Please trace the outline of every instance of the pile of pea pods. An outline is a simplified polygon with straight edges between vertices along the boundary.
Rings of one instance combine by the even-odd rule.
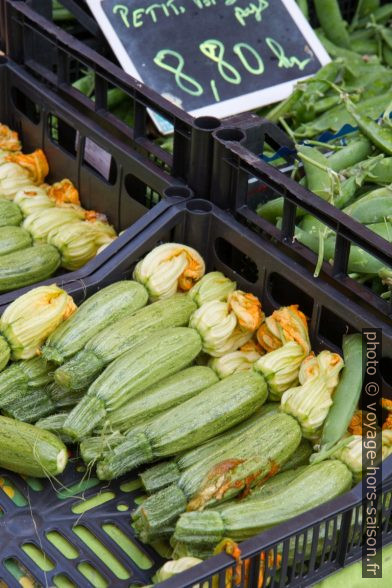
[[[380,0],[359,0],[351,24],[342,19],[338,0],[314,0],[313,5],[322,28],[316,31],[333,60],[311,78],[298,84],[288,98],[262,115],[280,124],[292,137],[296,145],[296,160],[291,176],[322,199],[331,203],[388,241],[392,242],[392,84],[392,3],[380,5]],[[385,299],[391,299],[392,267],[386,267],[377,259],[358,247],[351,246],[348,269],[351,277],[368,286]],[[296,239],[319,255],[315,275],[319,274],[323,261],[333,262],[336,238],[333,231],[303,211],[297,210]],[[279,198],[259,205],[256,211],[260,216],[279,226],[283,211],[283,199]],[[297,1],[306,16],[311,2]]]

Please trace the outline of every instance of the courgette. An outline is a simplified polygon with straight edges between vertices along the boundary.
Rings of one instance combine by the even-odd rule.
[[[201,338],[195,330],[183,327],[176,327],[153,333],[135,349],[124,353],[108,366],[100,376],[90,387],[81,401],[71,412],[64,426],[64,431],[75,439],[81,439],[107,418],[110,413],[126,404],[139,394],[160,380],[177,372],[189,365],[201,351]]]
[[[143,541],[151,540],[155,531],[173,524],[175,519],[183,512],[213,507],[240,494],[246,495],[254,485],[261,484],[270,477],[275,475],[299,445],[301,438],[301,431],[299,425],[293,419],[282,413],[264,415],[254,422],[253,426],[213,452],[202,461],[185,470],[177,482],[148,498],[134,514],[135,526]]]
[[[72,440],[68,437],[62,431],[63,425],[69,413],[63,412],[65,413],[57,413],[46,417],[41,419],[34,424],[41,429],[44,429],[54,434],[60,438],[65,444],[72,444]]]
[[[41,477],[56,476],[64,471],[67,462],[67,450],[63,442],[51,433],[35,426],[6,417],[0,415],[0,466],[11,471],[28,476]]]
[[[298,515],[340,495],[351,488],[352,476],[348,468],[342,463],[336,460],[329,460],[318,464],[309,466],[284,489],[278,493],[267,498],[260,497],[256,499],[233,505],[217,510],[207,510],[203,512],[191,512],[182,514],[177,522],[173,539],[189,546],[208,545],[215,545],[228,536],[235,541],[241,541],[261,532],[270,527],[286,521]]]
[[[60,264],[60,256],[57,250],[50,245],[38,245],[10,253],[0,256],[0,292],[3,292],[20,288],[47,279],[56,271]]]
[[[19,226],[23,219],[22,213],[18,205],[11,201],[3,199],[0,199],[0,227],[7,226]]]
[[[148,338],[151,332],[165,328],[187,326],[192,312],[196,309],[196,305],[187,295],[178,294],[166,300],[159,301],[140,309],[131,316],[127,316],[111,324],[89,339],[84,348],[66,363],[59,367],[55,374],[55,379],[60,386],[71,390],[86,389],[109,363],[113,361],[123,353],[131,350]]]
[[[97,474],[100,479],[111,479],[143,463],[147,463],[157,458],[171,456],[196,446],[221,433],[247,418],[265,402],[267,395],[267,388],[264,378],[255,372],[241,372],[233,375],[202,391],[198,395],[160,415],[144,428],[144,432],[128,436],[126,441],[114,449],[114,451],[98,464]]]
[[[108,423],[112,429],[122,431],[127,431],[136,425],[170,408],[178,405],[192,397],[196,394],[218,382],[219,380],[214,371],[206,366],[192,366],[158,382],[145,390],[133,400],[116,410],[110,413],[108,417]]]
[[[60,364],[83,348],[91,338],[108,325],[121,318],[132,314],[142,307],[147,303],[148,297],[146,289],[136,282],[123,280],[110,285],[94,294],[81,304],[76,313],[61,325],[47,340],[43,350],[43,355],[46,360]]]
[[[0,256],[17,251],[31,247],[32,243],[32,240],[28,232],[21,228],[16,226],[4,226],[0,228]]]

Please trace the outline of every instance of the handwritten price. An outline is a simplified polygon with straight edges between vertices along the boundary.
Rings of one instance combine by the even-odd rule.
[[[193,96],[201,96],[204,92],[203,86],[194,78],[185,73],[185,60],[179,52],[168,49],[162,49],[155,55],[154,62],[157,66],[173,74],[177,86],[185,92]],[[216,64],[220,75],[227,83],[238,85],[243,81],[240,71],[225,59],[225,46],[221,41],[214,39],[203,41],[199,46],[200,52]],[[259,76],[264,74],[265,70],[264,61],[258,52],[249,44],[243,42],[234,44],[232,51],[246,71],[252,75]],[[311,60],[310,58],[301,61],[295,56],[287,57],[283,48],[278,42],[270,37],[264,39],[269,48],[278,60],[278,67],[287,69],[297,67],[302,71]],[[220,99],[215,81],[211,80],[211,86],[215,99],[218,103]]]

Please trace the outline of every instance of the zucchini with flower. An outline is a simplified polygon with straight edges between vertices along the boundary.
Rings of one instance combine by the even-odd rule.
[[[131,315],[147,303],[148,295],[144,287],[133,281],[125,280],[109,285],[91,296],[79,306],[77,313],[57,329],[48,339],[43,349],[43,354],[46,360],[60,364],[82,349],[89,340],[108,325],[121,318]]]
[[[300,426],[293,419],[281,413],[263,415],[254,421],[252,425],[223,445],[217,446],[215,451],[203,460],[182,472],[178,481],[150,497],[138,508],[134,516],[135,526],[143,541],[151,540],[155,533],[162,534],[162,528],[170,527],[181,513],[201,510],[218,505],[239,495],[246,496],[252,487],[261,484],[276,474],[299,445],[301,438]]]
[[[142,259],[136,266],[133,274],[133,278],[144,285],[149,293],[150,301],[155,301],[164,298],[170,297],[178,291],[186,292],[190,290],[195,282],[196,282],[205,274],[205,264],[203,259],[196,250],[188,246],[175,243],[165,243],[155,248]]]
[[[6,125],[0,123],[0,162],[2,157],[11,152],[21,152],[21,145],[17,131],[13,131]]]
[[[83,349],[56,370],[55,379],[61,387],[71,390],[86,389],[103,370],[110,363],[126,352],[130,351],[143,341],[148,339],[154,331],[172,327],[184,327],[188,325],[190,317],[196,306],[193,301],[184,294],[177,294],[170,298],[158,301],[140,309],[133,314],[122,318],[110,324],[95,335],[90,337]]]
[[[42,245],[37,245],[20,250],[14,251],[0,257],[0,292],[4,292],[20,288],[49,278],[58,268],[60,264],[60,257],[58,251],[50,245],[46,244]]]
[[[201,339],[195,330],[184,327],[175,327],[152,333],[149,338],[130,351],[124,353],[109,365],[88,389],[87,393],[74,409],[70,413],[64,426],[64,432],[77,440],[82,438],[108,418],[112,412],[120,408],[139,394],[160,380],[174,374],[192,363],[201,350]]]
[[[114,449],[110,455],[98,463],[97,474],[100,479],[111,479],[133,469],[141,464],[150,462],[158,458],[171,456],[196,446],[229,429],[236,424],[244,420],[264,404],[267,396],[266,384],[262,376],[251,371],[234,374],[201,392],[194,397],[158,416],[140,432],[133,434],[128,434],[125,442]],[[194,329],[188,329],[196,335]]]
[[[57,206],[67,205],[68,204],[76,206],[80,206],[79,192],[72,182],[66,178],[49,186],[47,192],[49,197],[55,204]]]
[[[44,153],[40,148],[28,155],[20,153],[11,153],[5,156],[3,162],[0,166],[0,197],[12,200],[18,191],[32,184],[39,185],[43,183],[45,178],[49,171],[48,163]]]
[[[0,228],[0,256],[4,255],[25,249],[32,246],[32,240],[30,234],[21,227],[13,226],[4,226]]]
[[[23,219],[22,214],[20,209],[14,202],[0,198],[0,227],[16,226],[20,225]]]
[[[229,536],[236,541],[242,541],[273,526],[286,521],[310,509],[336,497],[350,489],[352,482],[352,475],[348,468],[338,460],[330,460],[321,463],[309,466],[284,489],[275,495],[257,498],[237,504],[228,504],[226,508],[222,508],[218,511],[213,509],[202,512],[191,512],[182,514],[177,522],[173,538],[175,542],[185,543],[191,551],[199,546],[215,546],[225,537]]]
[[[31,358],[41,353],[41,347],[47,338],[58,326],[75,312],[76,306],[71,298],[66,292],[55,285],[37,287],[19,297],[7,307],[0,319],[0,341],[1,351],[0,368],[4,368],[10,358],[14,360]]]
[[[203,341],[203,351],[214,357],[220,357],[236,350],[250,340],[264,318],[259,300],[251,294],[238,290],[229,294],[226,301],[213,300],[204,304],[193,313],[189,325],[200,333]]]
[[[210,360],[208,365],[216,372],[218,376],[222,379],[239,371],[251,370],[255,363],[263,355],[263,351],[253,340],[246,343],[237,351],[232,352],[217,358],[213,358]]]
[[[16,194],[13,202],[19,206],[24,218],[32,214],[40,212],[49,208],[53,208],[55,206],[55,202],[49,197],[47,191],[44,187],[31,185],[19,190]]]
[[[69,208],[53,207],[55,208],[47,208],[31,214],[23,221],[23,228],[30,232],[35,242],[40,243],[46,243],[50,232],[56,229],[62,229],[68,223],[73,223],[84,220],[87,211],[77,206],[73,206]]]

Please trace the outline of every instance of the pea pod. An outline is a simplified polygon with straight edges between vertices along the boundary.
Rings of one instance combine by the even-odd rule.
[[[363,380],[363,360],[362,337],[359,333],[352,335],[348,335],[343,337],[343,348],[344,366],[339,383],[333,396],[333,403],[324,424],[321,440],[321,453],[324,449],[327,451],[340,440],[347,431],[348,426],[357,407],[362,388]]]
[[[374,22],[378,23],[383,24],[387,23],[392,17],[392,3],[388,3],[378,8],[371,13],[364,17],[359,19],[356,24],[356,28],[363,28],[367,25],[370,20],[370,15]]]
[[[372,146],[369,140],[365,137],[361,136],[360,138],[352,142],[341,150],[334,153],[328,158],[328,164],[331,169],[337,172],[339,172],[345,169],[349,168],[362,161],[372,152]]]
[[[380,0],[358,0],[356,11],[354,17],[350,26],[350,30],[351,29],[355,28],[359,20],[360,19],[366,17],[372,13],[376,10],[380,8]]]
[[[345,107],[355,121],[357,125],[364,135],[377,147],[383,152],[389,155],[392,155],[392,129],[386,126],[382,127],[368,115],[362,114],[359,110],[348,98],[344,97]]]
[[[297,149],[298,154],[303,163],[306,175],[308,189],[313,192],[321,198],[327,201],[333,200],[333,196],[337,188],[338,176],[329,167],[328,158],[323,155],[320,151],[312,147],[304,145],[299,145]]]
[[[340,47],[349,48],[350,46],[350,39],[344,21],[342,17],[338,0],[314,0],[314,4],[317,16],[323,30],[328,39]]]
[[[385,219],[389,220],[392,219],[392,188],[384,187],[369,193],[342,210],[342,211],[363,224],[379,223]]]
[[[364,184],[364,182],[377,184],[386,186],[392,183],[392,157],[387,158],[381,155],[362,162],[358,165],[343,171],[345,175],[350,177],[352,176],[356,178],[358,185]]]

